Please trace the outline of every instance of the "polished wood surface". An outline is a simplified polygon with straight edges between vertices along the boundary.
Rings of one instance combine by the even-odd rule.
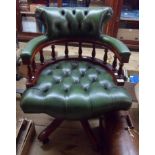
[[[92,130],[88,120],[80,120],[82,126],[91,143],[93,148],[101,155],[138,155],[139,153],[139,136],[137,132],[135,132],[136,130],[135,125],[131,123],[133,118],[132,115],[130,118],[130,113],[128,112],[112,112],[106,114],[99,118],[99,124],[97,132],[98,132],[99,137],[95,134],[94,130]],[[58,119],[54,119],[54,121],[46,128],[39,134],[38,139],[45,144],[45,142],[49,142],[46,140],[48,139],[50,134],[52,134],[63,121],[64,120]],[[128,116],[130,120],[130,121],[127,120]]]
[[[139,153],[139,136],[135,131],[134,129],[129,129],[129,132],[126,128],[130,127],[129,126],[127,122],[126,123],[125,115],[123,115],[119,112],[114,112],[116,113],[110,113],[104,116],[105,120],[104,118],[105,124],[106,138],[107,154],[105,155],[138,155]]]
[[[112,7],[113,11],[113,15],[111,19],[107,24],[105,32],[107,33],[105,34],[115,37],[117,37],[118,27],[119,29],[120,16],[123,3],[123,0],[105,0],[105,5],[108,6]]]
[[[29,80],[27,86],[28,87],[30,87],[36,84],[37,79],[38,79],[41,72],[44,68],[51,64],[51,65],[56,63],[60,61],[66,60],[72,60],[87,61],[99,65],[108,71],[112,76],[117,85],[123,85],[124,83],[125,74],[124,76],[123,66],[124,62],[116,50],[111,46],[103,42],[96,41],[88,39],[83,39],[80,38],[76,39],[66,39],[51,41],[49,41],[45,43],[40,44],[34,51],[32,55],[30,60],[24,59],[23,58],[23,63],[28,66],[28,74]],[[73,41],[79,44],[78,53],[78,55],[76,56],[69,56],[69,53],[68,44]],[[55,45],[58,45],[56,44],[61,44],[65,46],[65,48],[64,52],[65,56],[63,57],[56,57],[55,50]],[[92,48],[92,53],[90,53],[90,57],[87,56],[83,56],[83,52],[82,47],[83,43],[87,43],[91,44]],[[103,61],[96,58],[95,59],[96,53],[96,47],[98,46],[102,46],[104,55],[103,57]],[[51,46],[51,60],[48,59],[48,60],[44,58],[44,54],[43,49],[44,48],[48,46]],[[112,52],[114,54],[113,61],[112,63],[107,62],[108,58],[108,52]],[[40,56],[40,63],[37,64],[35,63],[36,57],[39,52]],[[117,62],[117,61],[119,61],[118,65]],[[120,81],[121,78],[121,83]]]
[[[83,128],[84,128],[85,132],[87,135],[94,148],[97,150],[99,150],[100,146],[99,145],[99,141],[98,143],[97,139],[94,134],[92,130],[88,121],[89,120],[82,120],[80,121]]]
[[[22,31],[22,18],[20,12],[19,4],[19,0],[16,0],[16,29],[17,33]],[[18,37],[17,36],[17,38],[18,38]]]

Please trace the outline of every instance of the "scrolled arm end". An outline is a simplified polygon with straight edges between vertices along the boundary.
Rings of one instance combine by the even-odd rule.
[[[32,55],[35,50],[38,46],[39,45],[47,41],[48,40],[47,36],[43,35],[38,37],[37,37],[31,40],[27,43],[26,47],[22,49],[20,56],[24,64],[26,64],[30,62]]]
[[[129,61],[129,60],[131,53],[127,46],[121,41],[115,38],[111,37],[107,35],[101,35],[100,40],[101,38],[101,42],[103,42],[108,45],[110,46],[115,50],[116,54],[119,58],[122,63],[128,63]]]

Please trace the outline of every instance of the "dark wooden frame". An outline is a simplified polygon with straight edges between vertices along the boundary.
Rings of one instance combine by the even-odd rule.
[[[40,73],[46,66],[57,63],[57,62],[65,60],[75,60],[91,62],[95,64],[99,65],[108,71],[112,76],[114,80],[117,85],[124,85],[125,80],[125,76],[123,71],[123,67],[124,61],[120,55],[118,53],[116,49],[109,45],[105,43],[98,41],[88,39],[84,39],[76,38],[78,39],[73,38],[75,39],[64,39],[52,41],[48,41],[39,45],[39,46],[35,48],[30,59],[23,59],[23,63],[27,65],[28,71],[28,78],[27,87],[30,87],[34,85],[39,77]],[[79,55],[77,56],[69,56],[68,46],[70,42],[77,42],[79,45]],[[92,45],[92,52],[90,57],[86,56],[88,57],[82,55],[82,44],[84,43],[88,43]],[[55,45],[59,45],[60,44],[65,46],[65,56],[56,58],[55,49]],[[51,60],[49,60],[45,62],[43,52],[43,48],[48,47],[46,46],[51,46],[52,50],[51,51]],[[95,58],[96,52],[96,46],[102,47],[104,52],[104,55],[103,60],[102,60]],[[112,64],[107,63],[108,55],[107,53],[110,52],[110,51],[114,53],[114,57],[113,62]],[[38,52],[40,55],[40,63],[36,63],[35,61],[35,57]],[[119,61],[119,66],[117,62],[117,61]],[[124,60],[127,61],[129,60]]]

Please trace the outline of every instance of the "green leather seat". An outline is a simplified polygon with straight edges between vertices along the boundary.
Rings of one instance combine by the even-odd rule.
[[[104,69],[97,65],[91,63],[91,62],[67,60],[68,61],[62,61],[55,63],[57,64],[47,66],[41,73],[36,85],[28,89],[24,94],[21,101],[21,106],[24,112],[31,113],[45,113],[52,116],[56,118],[71,119],[82,119],[94,117],[104,114],[106,112],[117,110],[126,110],[130,107],[132,102],[130,96],[125,89],[117,86],[115,84],[113,81],[113,77]]]
[[[126,91],[126,90],[116,85],[112,76],[107,70],[100,66],[95,64],[92,58],[91,62],[79,60],[73,60],[67,59],[62,61],[59,61],[44,68],[35,84],[26,90],[22,97],[21,106],[24,112],[31,113],[45,113],[56,118],[71,119],[83,119],[100,116],[106,112],[117,110],[127,110],[131,105],[132,101],[130,95]],[[130,53],[129,49],[120,41],[112,37],[102,34],[103,28],[108,19],[112,16],[112,9],[108,7],[94,8],[55,8],[41,7],[36,9],[36,18],[44,24],[46,28],[46,34],[32,39],[22,51],[21,57],[24,63],[28,65],[29,69],[31,64],[33,68],[33,57],[38,51],[36,49],[46,43],[49,42],[67,39],[73,40],[78,39],[82,39],[96,41],[104,43],[114,51],[121,63],[125,63],[129,61]],[[81,54],[78,58],[82,57],[82,50]],[[32,78],[31,73],[29,78]],[[57,58],[52,59],[56,60]]]

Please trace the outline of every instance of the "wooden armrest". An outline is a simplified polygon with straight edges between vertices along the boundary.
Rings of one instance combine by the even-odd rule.
[[[44,35],[37,37],[29,41],[26,46],[21,52],[21,55],[20,56],[23,62],[23,63],[27,64],[27,62],[30,62],[32,55],[36,48],[41,44],[47,41],[48,41],[48,37]]]
[[[119,40],[115,38],[105,35],[101,35],[101,42],[103,42],[109,45],[110,46],[114,49],[115,49],[116,53],[116,54],[119,58],[122,63],[128,63],[129,61],[129,60],[131,53],[127,46],[122,42]]]

